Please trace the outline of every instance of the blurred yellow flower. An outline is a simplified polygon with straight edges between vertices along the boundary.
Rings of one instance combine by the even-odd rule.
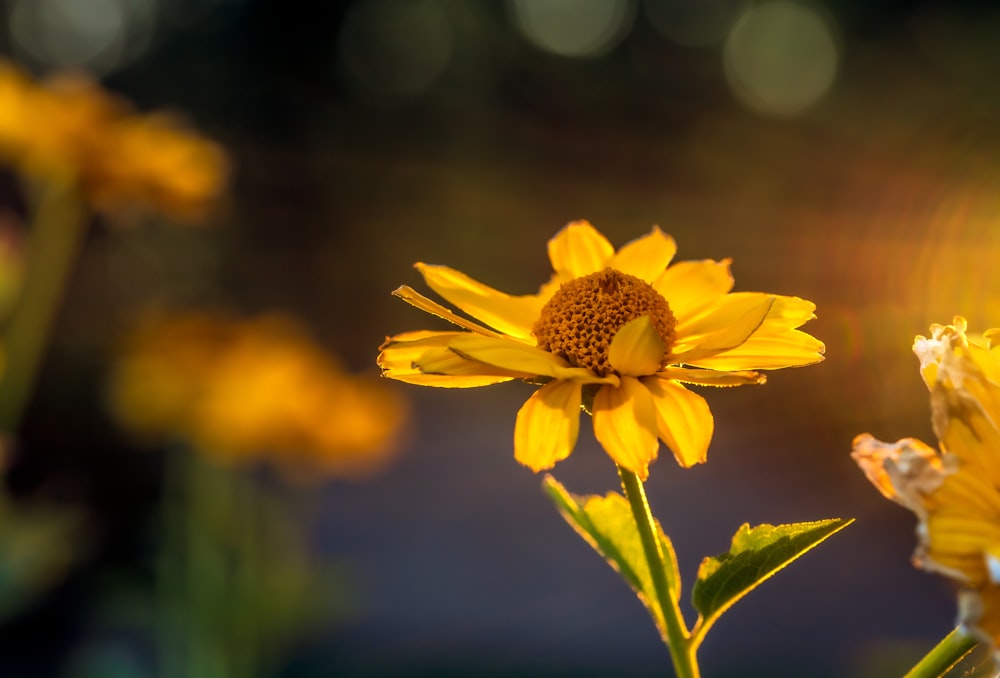
[[[190,313],[150,318],[129,337],[111,378],[110,398],[113,414],[127,429],[140,434],[181,438],[222,461],[239,462],[271,457],[287,471],[305,477],[314,472],[343,476],[363,475],[381,468],[393,450],[408,413],[402,401],[375,379],[346,374],[289,317],[271,316],[241,321],[208,314]]]
[[[1000,427],[1000,330],[990,330],[982,335],[968,334],[965,320],[956,316],[951,326],[931,325],[931,337],[916,336],[913,349],[920,361],[921,374],[930,391],[932,424],[941,446],[938,451],[915,439],[905,439],[893,444],[880,442],[868,434],[859,435],[854,441],[853,458],[882,494],[915,512],[920,521],[919,544],[913,560],[922,568],[944,574],[962,586],[959,596],[960,620],[996,648],[1000,635]]]
[[[224,189],[227,179],[227,161],[218,145],[183,128],[178,122],[164,115],[137,116],[123,100],[113,97],[83,74],[60,74],[39,85],[11,63],[0,60],[0,156],[19,170],[33,176],[76,185],[96,209],[117,212],[141,208],[153,209],[175,218],[193,221],[202,218]]]
[[[416,263],[429,288],[479,322],[469,321],[404,285],[393,293],[413,306],[456,324],[462,331],[412,331],[387,338],[377,359],[384,376],[413,384],[446,387],[475,387],[516,379],[545,384],[528,399],[517,415],[514,437],[515,459],[538,472],[570,455],[577,441],[581,404],[592,413],[595,436],[616,463],[645,479],[662,438],[684,468],[705,461],[715,422],[705,400],[682,385],[730,386],[764,382],[761,370],[807,365],[823,360],[824,344],[796,328],[814,317],[814,303],[794,297],[757,293],[731,293],[730,260],[683,261],[670,265],[676,251],[675,241],[657,228],[616,251],[606,238],[585,220],[569,223],[548,242],[548,254],[555,273],[536,295],[512,296],[489,287],[451,268]]]

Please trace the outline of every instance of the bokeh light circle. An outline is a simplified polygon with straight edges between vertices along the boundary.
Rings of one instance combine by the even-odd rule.
[[[541,49],[563,56],[581,58],[601,56],[611,51],[625,37],[634,20],[635,6],[633,0],[508,0],[508,7],[515,24],[524,37]]]
[[[68,67],[82,67],[99,75],[107,74],[128,64],[144,53],[151,43],[158,20],[156,0],[18,0],[9,7],[8,22],[13,51],[19,58],[45,66]]]
[[[340,59],[348,75],[368,90],[380,95],[403,97],[417,94],[425,90],[445,72],[451,56],[453,36],[447,13],[438,0],[365,0],[353,5],[344,20],[339,37]]]
[[[725,42],[723,56],[726,78],[736,97],[747,107],[761,113],[783,116],[793,116],[807,109],[821,99],[832,85],[836,74],[839,56],[834,31],[829,18],[813,6],[787,0],[773,0],[747,8],[733,26]]]

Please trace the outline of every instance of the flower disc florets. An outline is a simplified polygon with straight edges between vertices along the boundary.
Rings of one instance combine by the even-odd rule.
[[[563,284],[543,307],[539,319],[532,328],[539,347],[563,358],[573,366],[587,368],[600,377],[614,371],[608,360],[609,347],[616,333],[627,323],[640,317],[648,316],[654,329],[665,345],[664,359],[669,352],[676,338],[676,320],[666,300],[648,283],[637,277],[608,268],[601,271],[580,277]]]

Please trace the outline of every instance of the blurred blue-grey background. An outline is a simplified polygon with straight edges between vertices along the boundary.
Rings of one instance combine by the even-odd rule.
[[[736,605],[710,634],[701,653],[705,676],[880,676],[900,674],[952,627],[956,609],[949,584],[911,567],[915,519],[874,492],[848,457],[853,436],[866,430],[887,441],[913,435],[933,443],[927,398],[910,349],[913,336],[960,313],[975,330],[1000,324],[1000,90],[1000,12],[992,2],[733,0],[360,0],[312,4],[249,0],[5,0],[0,18],[4,53],[39,74],[63,65],[85,67],[143,110],[175,109],[230,150],[235,170],[230,209],[212,229],[92,230],[64,302],[52,351],[22,430],[22,450],[7,479],[14,493],[87,506],[96,524],[93,550],[66,580],[0,628],[0,668],[4,675],[83,676],[88,655],[102,648],[125,666],[142,662],[143,643],[109,621],[107,591],[121,578],[144,582],[161,460],[131,448],[104,412],[101,385],[117,333],[148,304],[222,304],[248,312],[277,309],[296,314],[354,370],[373,372],[376,348],[387,334],[442,325],[389,296],[400,283],[423,288],[412,262],[445,263],[512,294],[532,292],[549,275],[544,243],[566,222],[584,217],[619,245],[658,225],[677,239],[680,259],[732,257],[737,289],[798,295],[817,302],[817,318],[804,328],[827,343],[827,360],[818,366],[774,373],[765,386],[706,392],[717,421],[707,465],[684,471],[665,455],[653,467],[647,493],[673,541],[688,585],[702,556],[725,552],[738,525],[852,517],[858,521]],[[279,675],[663,675],[670,661],[641,605],[612,571],[564,523],[540,491],[540,478],[512,460],[513,417],[531,387],[508,384],[468,392],[399,387],[415,408],[406,443],[391,467],[368,481],[331,481],[304,491],[295,504],[315,555],[336,564],[338,613],[289,646]],[[553,472],[574,493],[602,493],[618,488],[614,469],[585,426],[578,449]]]

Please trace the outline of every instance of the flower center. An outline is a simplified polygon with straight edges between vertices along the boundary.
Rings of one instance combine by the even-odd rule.
[[[665,346],[664,357],[668,354],[676,338],[676,320],[666,300],[649,284],[639,278],[608,268],[601,271],[577,278],[563,284],[543,307],[539,319],[532,328],[538,347],[560,356],[574,366],[587,368],[600,377],[614,371],[608,360],[609,347],[614,336],[625,324],[642,316],[648,316],[653,327]]]

